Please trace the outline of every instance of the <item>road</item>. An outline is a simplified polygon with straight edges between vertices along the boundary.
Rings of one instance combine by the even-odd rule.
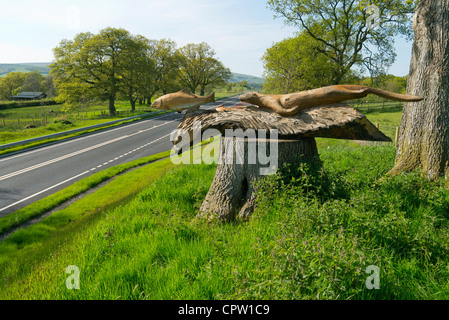
[[[78,181],[104,169],[169,150],[173,147],[170,138],[171,132],[176,129],[184,115],[176,113],[170,113],[145,120],[67,141],[5,157],[0,159],[0,217],[5,216],[34,202],[44,198]],[[200,109],[212,109],[219,105],[231,106],[240,102],[237,96],[204,105]]]

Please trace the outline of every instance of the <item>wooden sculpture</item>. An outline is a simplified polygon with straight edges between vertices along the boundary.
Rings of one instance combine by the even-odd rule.
[[[401,101],[421,101],[420,97],[393,93],[364,86],[348,85],[326,87],[287,95],[263,95],[255,92],[243,94],[240,98],[241,101],[250,105],[239,104],[233,107],[218,106],[216,110],[191,110],[185,115],[172,140],[177,153],[191,146],[194,140],[194,132],[204,132],[209,129],[216,129],[221,135],[220,157],[215,177],[197,216],[214,221],[231,221],[248,219],[254,210],[255,200],[253,184],[262,177],[261,170],[264,164],[245,162],[228,162],[227,147],[236,148],[238,143],[243,143],[244,147],[240,149],[245,159],[249,158],[251,142],[255,142],[264,152],[274,145],[277,153],[277,164],[279,168],[284,164],[298,165],[298,161],[305,162],[319,160],[315,137],[356,140],[381,141],[392,141],[386,136],[362,114],[348,105],[339,103],[345,100],[362,98],[371,93],[389,99]],[[251,131],[265,132],[275,130],[276,138],[247,134]],[[246,133],[241,137],[225,135],[230,130]]]
[[[364,98],[369,94],[374,94],[390,100],[409,102],[421,101],[423,98],[409,95],[399,94],[365,86],[357,85],[336,85],[334,86],[324,87],[306,91],[283,95],[265,95],[254,92],[245,93],[239,97],[240,101],[259,106],[260,108],[272,110],[283,116],[291,116],[297,114],[299,111],[321,105],[330,105],[348,100]]]
[[[215,101],[215,92],[209,95],[204,97],[193,94],[187,89],[184,89],[175,93],[171,93],[163,96],[154,101],[151,107],[156,109],[163,110],[171,110],[176,111],[180,114],[183,110],[190,109],[198,109],[201,105],[212,102],[213,104]]]

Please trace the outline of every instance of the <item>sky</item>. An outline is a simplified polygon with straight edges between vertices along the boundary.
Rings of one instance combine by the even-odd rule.
[[[261,77],[263,73],[263,65],[261,58],[266,50],[275,43],[293,35],[298,30],[290,26],[285,26],[283,19],[274,19],[274,12],[267,8],[266,0],[68,0],[0,0],[0,63],[52,62],[53,58],[52,50],[64,39],[73,39],[75,35],[81,32],[98,33],[102,28],[109,27],[123,28],[135,35],[140,34],[149,39],[170,39],[177,43],[178,48],[190,43],[206,42],[214,49],[217,58],[233,72]],[[408,75],[412,43],[399,38],[395,44],[397,56],[396,62],[388,72],[400,76]]]

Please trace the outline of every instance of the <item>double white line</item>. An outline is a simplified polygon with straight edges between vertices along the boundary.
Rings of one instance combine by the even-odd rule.
[[[93,146],[80,150],[74,152],[42,163],[14,172],[1,176],[0,177],[0,181],[2,181],[15,176],[37,169],[57,162],[67,159],[86,152],[99,148],[104,146],[133,136],[162,126],[176,121],[170,121],[144,130],[140,130],[140,131],[132,134],[119,137]]]
[[[37,169],[75,156],[98,148],[133,136],[177,121],[178,120],[173,120],[161,124],[147,129],[141,130],[135,133],[127,135],[111,140],[77,151],[30,167],[2,176],[0,176],[0,181]],[[51,190],[60,186],[66,183],[76,179],[91,172],[92,171],[88,170],[75,176],[61,182],[18,201],[0,209],[0,212],[4,211],[19,204]],[[151,142],[150,144],[158,141],[170,135],[168,134]]]

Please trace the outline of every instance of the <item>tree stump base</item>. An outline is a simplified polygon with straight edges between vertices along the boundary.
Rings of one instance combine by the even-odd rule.
[[[254,211],[255,203],[254,183],[269,174],[275,173],[277,169],[288,163],[294,166],[299,166],[298,159],[304,162],[319,160],[315,138],[307,138],[298,140],[268,139],[253,139],[233,137],[222,137],[219,161],[214,179],[197,217],[210,221],[229,222],[247,220]],[[267,168],[266,158],[270,158],[274,162],[274,167]],[[257,146],[257,156],[254,155],[256,144]]]
[[[303,110],[294,116],[284,117],[270,110],[265,110],[252,106],[232,108],[217,108],[222,111],[212,110],[191,110],[185,114],[184,118],[171,138],[174,145],[175,154],[194,145],[197,137],[213,137],[222,134],[220,157],[216,173],[211,187],[200,209],[198,217],[213,221],[229,222],[248,219],[254,210],[255,204],[254,183],[266,175],[266,158],[271,158],[272,146],[276,146],[276,169],[288,164],[296,168],[302,162],[308,162],[314,159],[319,160],[315,137],[341,139],[376,141],[392,141],[385,135],[361,113],[345,104],[332,104],[319,106]],[[268,131],[276,133],[275,139],[271,136],[272,140],[262,139]],[[227,135],[228,130],[236,133],[240,131],[243,134],[231,137]],[[238,151],[230,153],[236,154],[236,159],[230,158],[229,149]],[[258,150],[253,152],[255,143]],[[250,136],[254,130],[258,133]],[[270,156],[266,156],[269,149]],[[212,129],[213,133],[207,132]]]

